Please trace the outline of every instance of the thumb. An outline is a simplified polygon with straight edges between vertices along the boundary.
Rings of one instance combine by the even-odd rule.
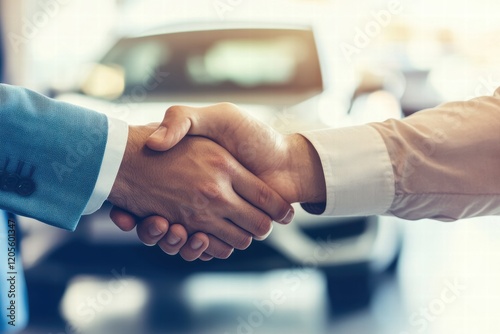
[[[164,151],[168,150],[174,146],[184,138],[188,133],[191,127],[192,121],[183,111],[179,112],[174,109],[180,107],[170,107],[167,111],[163,120],[156,131],[147,139],[146,144],[148,148],[157,151]]]

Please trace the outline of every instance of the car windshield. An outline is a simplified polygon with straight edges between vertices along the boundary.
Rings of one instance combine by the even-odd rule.
[[[147,92],[147,99],[170,98],[187,98],[191,100],[226,100],[230,98],[234,101],[261,100],[266,97],[289,100],[305,99],[322,91],[322,81],[319,60],[312,31],[297,29],[234,29],[170,33],[143,37],[121,39],[110,51],[92,73],[93,78],[87,83],[85,93],[113,100]]]

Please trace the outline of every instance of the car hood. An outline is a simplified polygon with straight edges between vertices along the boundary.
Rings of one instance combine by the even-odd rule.
[[[75,93],[69,93],[57,96],[58,100],[74,104],[103,113],[110,117],[122,120],[132,125],[141,125],[155,122],[159,122],[163,119],[165,112],[170,106],[177,105],[187,105],[195,107],[200,107],[214,104],[188,101],[150,102],[137,102],[127,101],[117,102],[102,100]],[[316,112],[310,112],[315,110],[317,102],[315,97],[308,101],[300,103],[300,105],[279,107],[260,104],[238,104],[238,106],[262,122],[271,126],[282,133],[291,133],[324,128],[325,124],[320,121]]]

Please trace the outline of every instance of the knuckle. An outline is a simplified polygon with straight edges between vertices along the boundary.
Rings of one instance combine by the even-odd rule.
[[[196,216],[201,217],[201,216],[206,217],[208,216],[208,212],[207,210],[209,207],[211,203],[209,196],[208,197],[200,192],[199,193],[195,193],[191,198],[191,202],[189,206],[189,211],[191,212],[192,216]],[[200,219],[202,218],[197,218]]]
[[[216,173],[217,172],[227,174],[233,173],[234,167],[233,163],[229,160],[227,156],[224,155],[219,152],[214,150],[211,155],[211,160],[210,162]]]
[[[186,221],[184,222],[190,221],[191,218],[195,215],[195,211],[192,207],[185,204],[183,204],[179,206],[179,212],[180,210],[178,217],[179,218],[174,221]]]
[[[218,107],[222,109],[235,109],[239,108],[233,103],[229,102],[220,102],[222,103],[218,103],[217,106]]]
[[[257,203],[259,206],[261,208],[265,206],[269,203],[273,195],[271,190],[265,185],[261,185],[258,187],[257,202]]]
[[[172,114],[170,115],[181,113],[183,111],[183,107],[179,105],[173,105],[168,108],[166,112],[168,114]]]
[[[207,198],[217,198],[222,197],[223,192],[220,185],[218,183],[214,182],[205,182],[199,186],[199,191],[201,195]]]
[[[190,220],[190,224],[194,229],[198,229],[204,225],[205,225],[206,221],[206,217],[202,216],[203,215],[195,214],[197,215],[193,215]]]

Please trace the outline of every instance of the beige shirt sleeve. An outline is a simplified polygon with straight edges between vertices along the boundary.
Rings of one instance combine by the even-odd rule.
[[[500,88],[494,96],[477,98],[469,101],[448,103],[415,114],[403,120],[393,120],[345,129],[333,129],[302,133],[317,149],[324,169],[327,187],[327,204],[323,206],[325,215],[351,215],[390,214],[407,219],[429,218],[447,221],[468,217],[500,214]],[[305,205],[306,210],[313,212],[320,206]],[[358,142],[364,140],[363,146]]]

